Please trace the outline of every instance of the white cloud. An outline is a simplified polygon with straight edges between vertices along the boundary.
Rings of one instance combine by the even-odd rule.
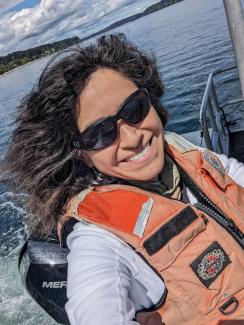
[[[53,41],[67,37],[71,37],[76,35],[73,31],[80,32],[78,36],[82,37],[87,35],[86,33],[90,33],[108,25],[112,14],[113,18],[112,21],[131,15],[135,12],[135,7],[133,12],[127,9],[132,6],[141,7],[140,3],[144,2],[144,7],[158,1],[154,0],[74,0],[70,1],[64,0],[43,0],[33,8],[26,8],[16,12],[9,12],[1,16],[0,25],[0,55],[4,55],[10,52],[36,46],[48,42]],[[15,0],[11,0],[12,5],[22,2]],[[3,1],[0,0],[0,8]],[[104,26],[100,21],[104,20]]]
[[[13,7],[22,2],[24,1],[22,0],[7,0],[9,1],[4,0],[0,0],[0,12],[6,11],[7,10]]]

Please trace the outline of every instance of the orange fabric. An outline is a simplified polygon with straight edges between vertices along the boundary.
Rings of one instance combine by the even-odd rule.
[[[203,158],[203,154],[197,150],[190,151],[185,153],[181,153],[172,146],[167,144],[166,149],[168,153],[194,181],[202,191],[208,197],[228,216],[233,219],[240,229],[244,232],[244,189],[233,181],[227,174],[219,171],[210,164],[207,160]],[[215,155],[215,160],[219,160],[218,159]],[[210,151],[210,157],[212,154]]]
[[[143,256],[155,271],[159,273],[164,280],[168,292],[165,302],[157,311],[166,325],[219,325],[232,320],[244,322],[244,250],[228,232],[211,217],[192,206],[197,218],[164,245],[154,254],[150,256],[144,247],[144,243],[153,234],[185,209],[188,205],[183,202],[166,198],[131,186],[111,185],[98,188],[88,194],[83,201],[79,203],[76,217],[90,221],[111,232],[135,248],[136,252]],[[204,158],[202,154],[196,150],[181,153],[172,146],[167,145],[166,149],[168,153],[186,172],[203,192],[228,216],[237,224],[244,233],[244,190],[236,184],[223,172],[218,170]],[[224,267],[208,288],[201,281],[191,266],[214,242],[218,243],[225,253],[230,262]],[[153,199],[154,203],[142,238],[139,238],[132,233],[142,207],[149,197]],[[239,305],[235,312],[229,315],[223,315],[220,311],[220,307],[232,297],[238,299]]]
[[[100,193],[92,192],[85,197],[84,201],[80,202],[77,211],[80,216],[86,216],[90,221],[102,223],[120,230],[127,233],[132,233],[143,204],[148,200],[148,196],[141,194],[131,192],[128,198],[128,191],[121,189],[119,189],[112,192],[108,192]],[[128,219],[128,215],[130,216]]]

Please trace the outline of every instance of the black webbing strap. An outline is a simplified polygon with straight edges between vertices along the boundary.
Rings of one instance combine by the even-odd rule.
[[[61,246],[64,248],[68,248],[67,245],[66,241],[68,236],[73,230],[74,225],[78,222],[80,222],[76,219],[74,218],[70,218],[66,220],[62,227],[61,232]]]
[[[193,209],[189,206],[188,206],[182,210],[175,216],[170,220],[163,225],[151,236],[147,239],[145,241],[143,244],[144,247],[150,256],[153,255],[163,247],[173,238],[182,232],[186,228],[194,222],[197,218],[197,216]]]

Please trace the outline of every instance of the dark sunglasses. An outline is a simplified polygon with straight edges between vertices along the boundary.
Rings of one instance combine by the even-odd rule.
[[[121,119],[131,124],[136,124],[144,120],[148,113],[150,108],[150,104],[148,92],[146,88],[140,88],[129,96],[123,103],[120,107],[116,115],[108,117],[102,120],[96,122],[83,131],[72,144],[76,148],[86,150],[96,150],[105,148],[111,145],[116,140],[117,136],[117,121]]]

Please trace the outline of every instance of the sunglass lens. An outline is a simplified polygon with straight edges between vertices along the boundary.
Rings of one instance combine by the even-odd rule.
[[[95,150],[99,149],[104,148],[112,144],[115,140],[117,136],[117,123],[112,118],[108,118],[105,120],[100,122],[95,126],[89,129],[89,127],[87,130],[82,136],[80,143],[81,148],[85,150]]]
[[[93,128],[89,129],[87,129],[86,132],[79,137],[79,143],[81,148],[85,150],[89,150],[95,146],[97,141],[97,134],[98,133],[94,132]]]
[[[120,113],[120,117],[124,120],[130,123],[135,124],[140,122],[145,118],[148,113],[150,106],[149,100],[147,95],[145,92],[141,91],[128,101],[121,110]]]

